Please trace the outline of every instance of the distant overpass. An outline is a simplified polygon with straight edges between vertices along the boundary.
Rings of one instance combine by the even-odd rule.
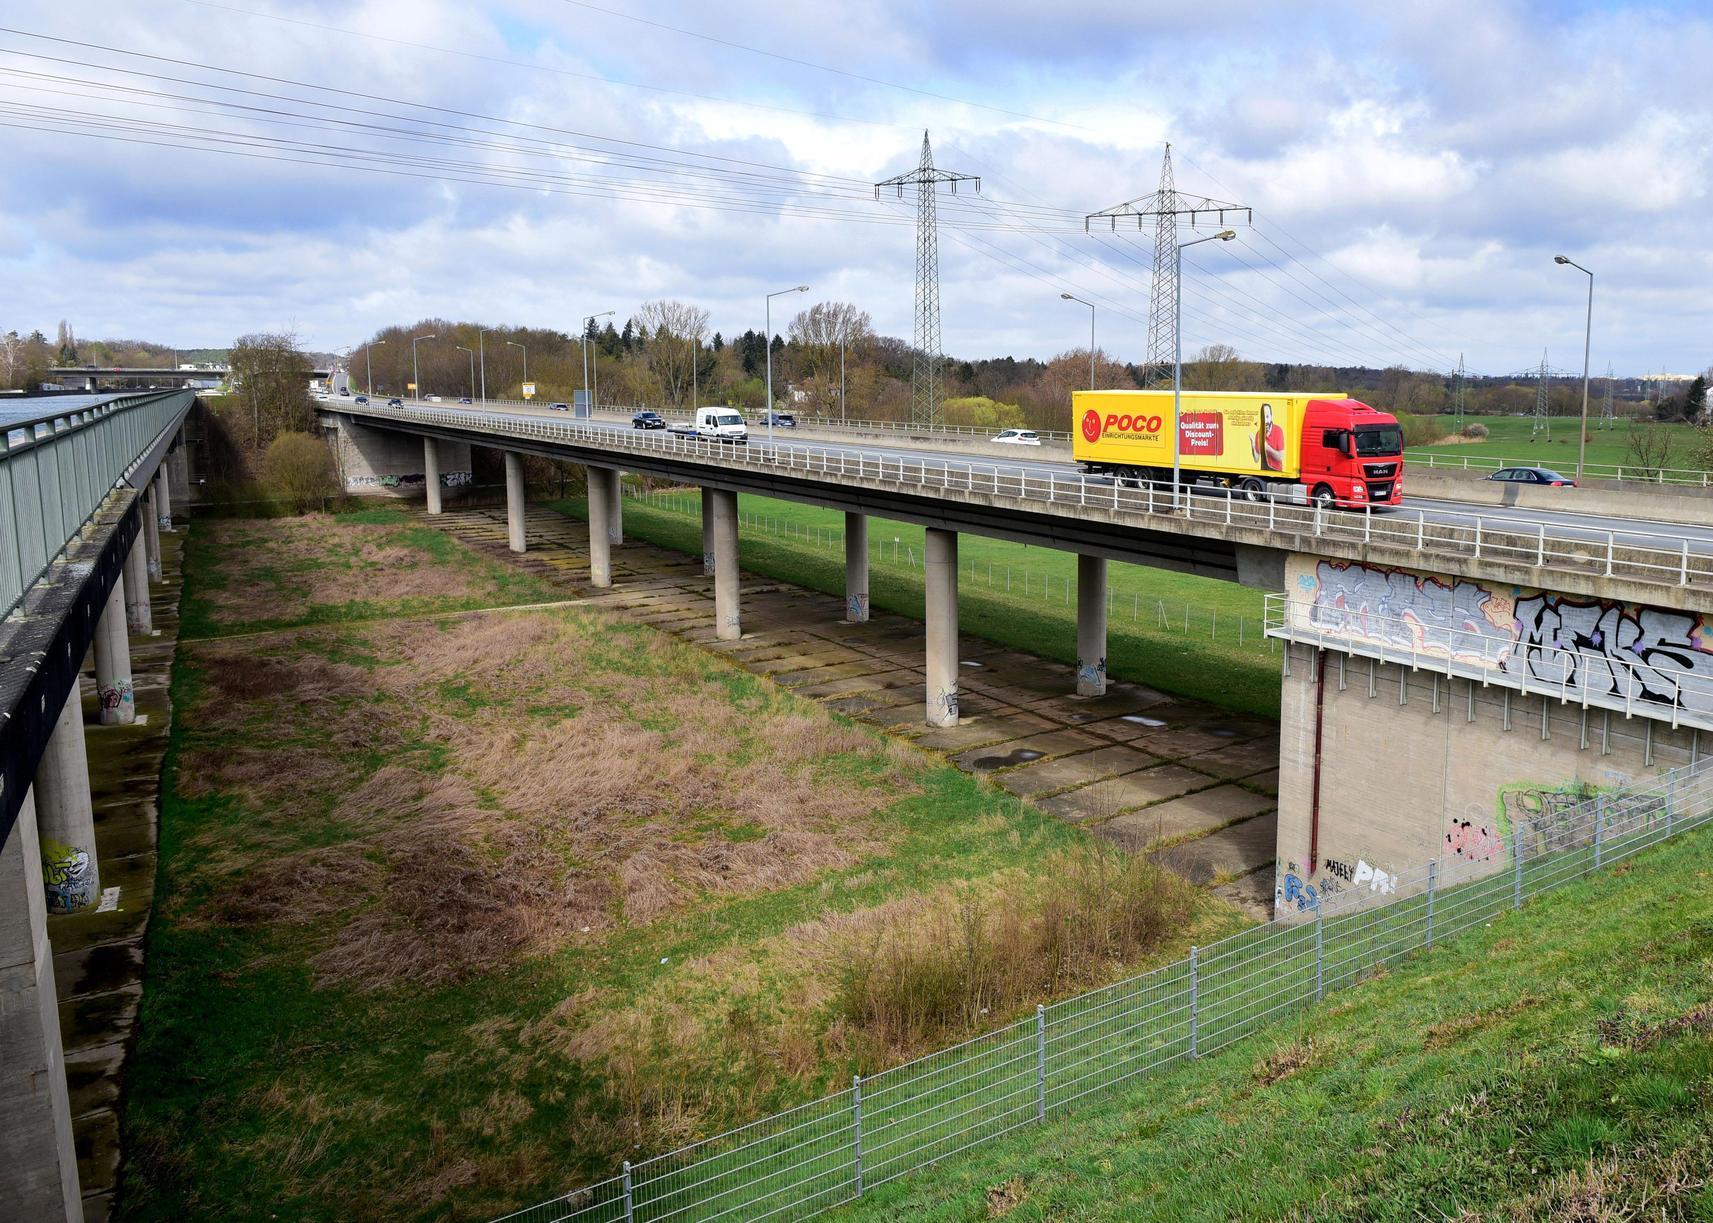
[[[191,369],[138,366],[83,366],[55,366],[48,371],[48,379],[64,388],[85,390],[150,388],[177,389],[195,382],[211,380],[224,380],[230,376],[230,366],[224,365]],[[312,379],[327,379],[333,372],[330,368],[318,368],[308,371]]]

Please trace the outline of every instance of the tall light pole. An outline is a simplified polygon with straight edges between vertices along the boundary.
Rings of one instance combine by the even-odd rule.
[[[1579,435],[1578,458],[1576,477],[1579,485],[1583,477],[1587,431],[1589,380],[1589,357],[1591,341],[1591,322],[1594,273],[1562,255],[1557,255],[1554,263],[1575,267],[1589,276],[1587,314],[1585,326],[1585,349],[1581,425]]]
[[[1181,416],[1181,262],[1183,250],[1193,245],[1212,240],[1228,241],[1236,237],[1235,231],[1227,229],[1210,236],[1176,244],[1174,259],[1174,285],[1173,322],[1174,342],[1173,380],[1173,507],[1175,512],[1181,506],[1181,443],[1182,439]]]
[[[589,355],[589,329],[596,319],[613,316],[615,312],[610,310],[602,313],[584,317],[581,341],[583,364],[583,385],[589,412],[593,415],[595,405],[594,396],[591,391]],[[596,356],[596,381],[595,385],[598,389],[598,350]]]
[[[370,350],[372,346],[384,346],[387,342],[386,340],[368,342],[364,344],[367,381],[367,393],[373,396],[372,361]]]
[[[412,377],[415,397],[421,399],[422,391],[418,374],[417,350],[416,346],[421,340],[437,338],[433,332],[421,336],[413,337],[411,343],[413,372]]]
[[[845,423],[847,419],[846,388],[846,349],[848,338],[848,323],[840,329],[840,393],[841,423]]]
[[[1090,311],[1090,371],[1089,388],[1092,392],[1095,388],[1095,309],[1094,304],[1067,292],[1061,292],[1062,299],[1079,303],[1088,307]]]
[[[519,347],[523,354],[523,376],[520,383],[520,394],[522,393],[521,388],[523,383],[527,383],[528,379],[527,374],[527,347],[522,343],[508,340],[504,342],[510,346]]]
[[[475,368],[475,352],[464,346],[454,345],[458,350],[465,351],[469,357],[470,371],[470,389],[473,396],[476,389]]]
[[[809,286],[805,284],[766,295],[765,304],[765,326],[764,339],[766,350],[766,410],[769,444],[773,442],[773,427],[774,405],[771,383],[771,343],[773,334],[771,330],[771,300],[775,297],[795,292],[801,293],[807,291]]]
[[[486,405],[485,372],[485,336],[490,329],[480,329],[478,334],[480,361],[480,373],[481,379],[480,383],[481,393],[480,398],[482,403]]]

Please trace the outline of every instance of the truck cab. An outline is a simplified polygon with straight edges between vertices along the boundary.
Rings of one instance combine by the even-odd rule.
[[[742,416],[734,407],[721,406],[698,408],[695,421],[695,432],[697,437],[704,440],[715,440],[729,442],[747,442],[747,428]]]
[[[1348,508],[1400,504],[1403,487],[1403,435],[1396,418],[1353,399],[1316,399],[1305,405],[1301,438],[1300,481],[1311,503]]]

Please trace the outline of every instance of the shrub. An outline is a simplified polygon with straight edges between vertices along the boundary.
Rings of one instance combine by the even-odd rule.
[[[1403,435],[1405,447],[1430,445],[1439,440],[1443,434],[1436,416],[1421,416],[1401,411],[1394,411],[1394,416],[1398,419]]]
[[[339,491],[336,467],[331,450],[323,440],[303,432],[282,432],[269,445],[261,463],[261,483],[268,494],[290,502],[299,510],[322,505]]]
[[[1465,425],[1461,432],[1463,437],[1475,440],[1486,439],[1489,435],[1489,429],[1484,423],[1472,422]]]

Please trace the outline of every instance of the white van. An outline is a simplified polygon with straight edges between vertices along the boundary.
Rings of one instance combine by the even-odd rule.
[[[735,408],[723,407],[698,407],[695,423],[696,436],[704,440],[715,440],[731,442],[747,442],[747,429],[742,416]]]

